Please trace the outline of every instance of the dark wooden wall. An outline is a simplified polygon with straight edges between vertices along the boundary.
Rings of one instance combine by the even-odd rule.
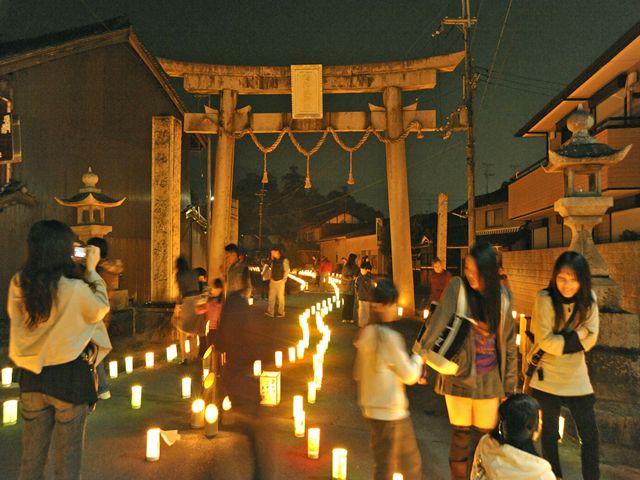
[[[90,165],[100,178],[99,187],[113,198],[128,197],[123,206],[106,211],[106,222],[113,226],[113,233],[108,236],[114,257],[119,257],[126,263],[122,284],[139,303],[147,302],[150,292],[150,264],[151,120],[153,115],[173,115],[181,119],[180,113],[152,74],[127,43],[100,48],[37,65],[10,75],[14,92],[14,112],[21,117],[23,162],[14,168],[14,177],[25,183],[38,200],[38,207],[13,206],[0,213],[0,317],[4,316],[8,281],[24,262],[26,235],[31,224],[40,219],[55,218],[71,224],[75,222],[75,210],[57,205],[53,196],[70,197],[81,187],[81,177]],[[183,207],[190,202],[188,160],[186,135],[183,139]]]

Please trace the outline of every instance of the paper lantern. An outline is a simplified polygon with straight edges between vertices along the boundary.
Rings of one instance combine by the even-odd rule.
[[[429,316],[429,312],[430,313],[428,309],[424,309],[423,312],[423,319],[427,320]]]
[[[251,306],[254,304],[254,300],[253,297],[249,297],[248,300],[248,305]]]
[[[262,369],[261,360],[255,360],[253,364],[253,374],[255,377],[259,377],[261,375],[262,371]]]
[[[400,315],[400,318],[403,314],[403,307],[401,307],[399,306],[397,310],[398,314],[399,317]]]
[[[294,435],[299,438],[303,438],[305,434],[305,419],[306,415],[304,410],[298,412],[294,417]]]
[[[191,344],[189,339],[186,339],[184,342],[184,350],[185,354],[190,354],[191,350]]]
[[[512,316],[513,320],[516,320],[518,314],[516,310],[512,310]]]
[[[154,356],[154,352],[147,352],[145,355],[145,367],[148,368],[153,368],[154,366],[154,361],[155,357]]]
[[[343,448],[334,448],[332,451],[332,480],[347,480],[347,450]]]
[[[192,380],[191,377],[183,377],[182,380],[182,397],[183,399],[187,399],[191,397],[192,384]]]
[[[200,399],[196,399],[192,404],[191,411],[191,428],[196,429],[202,428],[204,425],[204,416],[205,404],[204,400]]]
[[[11,367],[7,367],[2,369],[1,374],[1,382],[3,387],[10,387],[12,383],[13,370]]]
[[[309,428],[307,432],[308,448],[308,458],[313,459],[319,459],[320,441],[320,428],[315,427],[313,428]]]
[[[133,372],[133,358],[132,356],[129,356],[125,357],[125,370],[127,374],[129,374]]]
[[[315,404],[316,400],[316,386],[315,381],[309,381],[308,383],[307,402],[310,404]]]
[[[275,365],[277,368],[281,368],[283,363],[283,355],[282,351],[276,351],[275,354]]]
[[[141,399],[142,386],[138,385],[133,385],[131,388],[131,408],[134,409],[139,409],[141,408],[141,404],[142,398]]]
[[[321,390],[322,385],[323,373],[323,364],[320,362],[318,362],[314,364],[314,381],[316,384],[316,390]]]
[[[399,473],[393,473],[392,480],[403,480],[403,474]]]
[[[521,342],[521,336],[518,332],[518,334],[516,334],[516,345],[519,346],[520,346]]]
[[[561,415],[558,420],[558,431],[561,442],[563,439],[565,424],[565,417]]]
[[[231,425],[235,423],[235,417],[232,411],[231,412],[232,407],[232,403],[230,400],[229,396],[225,396],[225,397],[222,403],[222,411],[223,409],[222,418],[222,425]]]
[[[304,358],[304,356],[305,346],[304,341],[299,341],[301,342],[298,342],[296,349],[297,358],[300,360]]]
[[[218,432],[218,420],[219,414],[217,406],[214,404],[210,404],[206,406],[204,413],[204,418],[205,422],[204,427],[204,435],[208,438],[212,438],[216,436]]]
[[[17,424],[18,412],[18,400],[14,399],[10,399],[3,402],[3,426],[9,426]]]
[[[215,403],[216,394],[215,375],[214,373],[208,373],[203,382],[203,396],[204,400],[207,404],[211,403]]]
[[[315,314],[315,306],[312,306],[311,309],[311,314]]]
[[[293,414],[294,418],[295,416],[298,412],[303,411],[303,396],[301,395],[295,395],[293,398]]]
[[[151,462],[159,460],[160,454],[160,428],[152,428],[147,431],[146,460]]]
[[[171,362],[176,359],[178,355],[177,352],[177,346],[174,344],[170,344],[166,349],[166,357],[168,362]],[[186,353],[186,349],[185,347],[185,351]]]
[[[196,336],[196,343],[197,347],[200,347],[200,337],[198,336]],[[207,332],[208,330],[208,322],[207,324]]]
[[[289,347],[288,350],[288,354],[289,362],[291,363],[295,363],[296,357],[296,347]]]
[[[202,377],[203,381],[207,378],[210,372],[211,371],[207,368],[205,369],[203,369],[203,375]]]
[[[118,376],[118,362],[116,361],[110,361],[109,364],[109,374],[110,378],[117,378]]]
[[[260,377],[260,385],[261,405],[270,406],[276,406],[280,403],[281,385],[281,373],[278,371],[263,371]]]

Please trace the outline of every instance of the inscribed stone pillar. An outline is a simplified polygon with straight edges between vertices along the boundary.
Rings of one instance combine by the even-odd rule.
[[[171,302],[177,297],[177,286],[174,280],[174,266],[176,258],[180,255],[180,222],[181,170],[181,152],[182,126],[180,121],[171,115],[152,118],[152,165],[151,200],[151,300],[155,302]]]
[[[436,255],[441,261],[442,265],[446,270],[447,252],[447,248],[448,210],[448,194],[441,192],[438,195],[438,213],[437,236],[437,242]]]
[[[224,248],[228,235],[231,214],[235,140],[232,136],[226,135],[222,130],[233,133],[233,123],[237,98],[237,92],[232,90],[224,89],[220,97],[220,126],[216,150],[215,170],[214,199],[208,232],[209,238],[208,266],[209,278],[224,278]]]
[[[406,311],[413,313],[415,309],[410,229],[408,189],[405,141],[396,142],[385,144],[387,172],[388,198],[389,206],[393,278],[399,293],[399,305],[403,306]],[[387,137],[392,138],[398,138],[403,132],[403,125],[401,97],[401,89],[396,87],[386,87],[383,93],[383,99],[386,110]]]

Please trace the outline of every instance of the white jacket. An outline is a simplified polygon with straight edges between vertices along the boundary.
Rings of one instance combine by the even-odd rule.
[[[83,281],[79,279],[60,278],[56,297],[52,305],[49,318],[32,329],[26,325],[27,314],[19,281],[19,274],[14,275],[10,284],[7,308],[10,320],[9,358],[18,366],[39,375],[43,367],[66,363],[76,359],[91,340],[99,347],[96,364],[100,362],[112,348],[105,325],[102,320],[109,311],[109,304],[105,281],[94,271],[86,274],[87,281],[94,285],[95,292]]]
[[[370,419],[390,421],[403,419],[409,416],[408,404],[404,384],[411,385],[416,383],[420,376],[422,369],[422,358],[414,353],[410,358],[407,352],[404,339],[400,334],[387,327],[377,324],[371,324],[362,329],[355,343],[357,351],[354,373],[354,377],[358,384],[358,401],[365,417]]]
[[[507,444],[501,444],[489,434],[481,438],[476,450],[470,480],[555,480],[556,478],[548,461]]]

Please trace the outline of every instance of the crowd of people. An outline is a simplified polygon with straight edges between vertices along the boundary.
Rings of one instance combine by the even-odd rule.
[[[599,315],[588,264],[581,254],[568,251],[558,257],[547,288],[538,293],[531,319],[532,342],[522,360],[525,393],[520,393],[515,325],[511,317],[511,294],[506,287],[494,247],[478,242],[464,259],[464,273],[454,278],[434,259],[428,317],[410,352],[396,329],[398,292],[390,280],[373,278],[370,260],[351,254],[341,265],[342,320],[359,326],[354,343],[357,353],[354,369],[359,405],[370,426],[375,480],[390,479],[393,472],[403,473],[405,479],[421,479],[422,461],[413,427],[405,387],[425,380],[426,364],[438,373],[434,390],[444,397],[451,429],[449,460],[451,479],[562,479],[558,450],[558,419],[561,407],[569,408],[581,440],[583,479],[599,479],[599,443],[594,411],[595,398],[584,356],[597,343]],[[105,323],[109,311],[108,268],[106,242],[89,241],[79,262],[71,229],[60,221],[48,220],[35,223],[28,236],[28,257],[22,269],[11,280],[8,301],[10,324],[9,357],[20,370],[20,402],[24,425],[20,479],[42,478],[48,457],[52,459],[55,478],[80,478],[86,417],[107,389],[106,378],[97,381],[97,370],[112,347]],[[220,369],[220,398],[231,394],[235,404],[258,405],[256,389],[246,389],[243,372],[249,372],[254,357],[247,345],[253,333],[247,308],[253,289],[249,265],[236,244],[226,245],[223,278],[208,278],[204,268],[191,268],[183,257],[176,260],[176,280],[180,295],[171,321],[180,339],[182,361],[190,362],[213,344]],[[285,287],[291,266],[280,248],[275,246],[258,270],[258,280],[268,317],[285,316]],[[331,272],[319,262],[319,280]],[[201,349],[185,350],[186,339]],[[540,435],[542,448],[539,454],[534,443]],[[51,438],[55,449],[49,456]]]

